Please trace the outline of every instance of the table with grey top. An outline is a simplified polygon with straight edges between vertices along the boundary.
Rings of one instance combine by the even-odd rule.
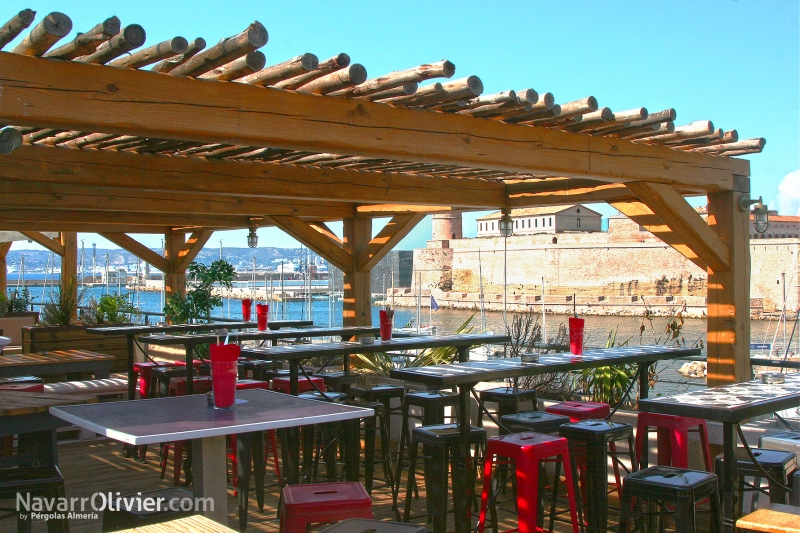
[[[268,341],[274,344],[277,340],[319,337],[337,337],[349,339],[361,335],[368,335],[373,336],[379,334],[379,328],[368,326],[354,326],[350,327],[289,328],[272,331],[252,331],[227,333],[228,343],[240,343],[244,341]],[[159,334],[140,337],[140,341],[157,345],[184,345],[188,376],[186,384],[187,394],[193,394],[193,384],[192,375],[193,371],[194,347],[198,345],[216,343],[224,340],[226,335],[208,334],[193,334],[175,335]],[[251,350],[243,350],[242,355],[247,357]]]
[[[754,417],[800,406],[800,373],[788,373],[783,384],[765,384],[759,379],[728,385],[713,387],[671,396],[648,399],[639,401],[639,411],[651,412],[677,416],[699,418],[721,422],[723,427],[723,452],[724,468],[722,473],[721,488],[724,528],[728,533],[734,530],[734,505],[737,495],[737,462],[735,458],[736,452],[738,427],[741,422]]]
[[[133,407],[127,402],[110,402],[100,404],[50,408],[50,413],[54,416],[113,439],[133,445],[141,445],[179,440],[193,440],[194,481],[193,490],[197,498],[210,498],[214,505],[204,511],[205,515],[223,524],[227,524],[226,435],[237,434],[237,442],[250,440],[254,444],[261,439],[251,438],[257,432],[316,424],[352,420],[374,416],[374,412],[370,409],[305,399],[270,391],[251,389],[237,392],[236,406],[229,410],[219,410],[208,404],[206,395],[197,395],[137,400]],[[239,462],[244,467],[239,470],[240,521],[244,522],[242,513],[247,509],[247,489],[249,482],[250,457],[239,456]],[[254,447],[253,462],[258,455],[263,462],[263,454],[257,453]],[[263,468],[255,468],[255,475],[263,474]],[[241,451],[249,453],[250,448],[239,447]]]
[[[190,332],[211,331],[224,329],[229,330],[254,329],[258,326],[256,322],[211,322],[213,323],[165,325],[132,325],[88,328],[87,333],[101,335],[114,335],[125,334],[127,343],[128,395],[131,399],[135,398],[136,380],[133,368],[135,360],[135,338],[139,335]],[[313,321],[297,320],[283,320],[268,322],[268,329],[273,330],[289,327],[301,327],[313,325]]]
[[[466,487],[462,492],[467,497],[455,499],[457,507],[455,512],[456,532],[467,533],[470,528],[467,507],[472,495],[472,488],[466,481],[466,468],[469,451],[468,440],[470,421],[469,417],[471,392],[476,383],[549,373],[569,371],[590,368],[628,364],[637,364],[641,399],[648,396],[649,369],[652,364],[658,361],[700,355],[700,349],[680,346],[643,345],[601,349],[585,350],[581,356],[568,353],[541,354],[534,361],[522,362],[520,358],[507,358],[391,370],[390,377],[440,388],[458,387],[460,399],[459,412],[459,425],[462,432],[462,459],[459,464],[458,481],[454,475],[454,486]],[[594,491],[600,496],[590,501],[589,513],[590,523],[601,524],[605,531],[607,511],[607,499],[605,482],[602,478],[602,488]]]

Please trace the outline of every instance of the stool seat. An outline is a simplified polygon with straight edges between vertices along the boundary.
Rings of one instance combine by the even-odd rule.
[[[324,392],[325,386],[323,379],[315,376],[311,376],[307,378],[301,375],[298,379],[298,392],[300,393],[316,391],[316,387]],[[273,390],[279,392],[289,394],[291,389],[290,390],[291,381],[289,377],[284,377],[275,377],[272,381]]]
[[[632,433],[632,426],[628,424],[614,422],[602,419],[598,420],[584,420],[577,422],[573,422],[560,426],[559,433],[563,438],[580,440],[580,442],[593,444],[606,442],[623,438]]]
[[[363,387],[355,385],[350,387],[350,394],[355,397],[362,398],[371,401],[381,401],[385,399],[398,398],[402,398],[405,393],[405,389],[404,386],[384,384],[380,384],[370,387]]]
[[[544,409],[546,413],[557,414],[569,417],[571,422],[576,422],[589,419],[601,419],[607,417],[610,413],[610,407],[607,403],[593,402],[588,402],[570,401],[552,405]]]
[[[431,406],[446,406],[457,405],[459,397],[457,393],[449,391],[416,391],[406,394],[411,405],[424,407]]]
[[[782,450],[773,450],[758,448],[751,448],[752,453],[759,465],[754,464],[744,448],[736,448],[737,473],[739,478],[739,507],[743,507],[744,477],[752,477],[759,480],[747,490],[751,491],[768,492],[771,503],[786,504],[788,493],[780,485],[789,485],[792,473],[797,470],[797,458],[794,452]],[[776,484],[770,479],[768,491],[760,488],[760,480],[763,475],[761,469],[765,470],[773,479],[777,480],[780,484]],[[716,472],[721,472],[724,464],[723,454],[715,458]],[[755,510],[756,501],[754,498],[751,510]]]
[[[536,389],[516,389],[513,387],[499,387],[497,388],[489,389],[480,391],[479,396],[481,401],[498,402],[514,401],[518,402],[525,401],[536,401]]]
[[[522,432],[534,432],[548,434],[557,434],[560,426],[570,422],[569,417],[538,411],[530,411],[521,413],[505,415],[501,417],[501,423],[511,431],[515,433]]]
[[[359,375],[353,373],[341,371],[334,372],[321,372],[315,375],[321,377],[324,381],[327,389],[339,392],[357,382]]]
[[[667,494],[672,495],[685,491],[702,487],[706,485],[717,485],[717,476],[711,473],[664,466],[654,466],[628,475],[624,479],[625,487],[642,487],[641,495],[652,493],[656,496]],[[666,488],[668,492],[662,493]]]
[[[259,389],[270,390],[270,383],[267,381],[251,379],[238,379],[236,383],[236,390],[242,390]]]
[[[412,430],[412,439],[420,444],[447,445],[461,442],[461,432],[458,424],[441,424],[443,425],[423,426],[417,427]],[[469,438],[471,443],[472,441],[485,438],[485,429],[474,426],[470,426]]]
[[[298,398],[320,401],[339,403],[344,401],[347,397],[347,393],[335,392],[325,392],[324,395],[316,391],[312,392],[304,393],[298,395]]]
[[[40,383],[0,383],[0,390],[4,391],[29,392],[33,392],[44,393],[44,384]]]
[[[369,495],[360,483],[351,482],[327,483],[296,485],[288,485],[282,488],[280,533],[305,533],[308,525],[313,523],[338,521],[350,518],[372,518],[371,499]]]
[[[342,521],[321,531],[320,533],[426,533],[427,529],[423,526],[408,523],[394,522],[376,520],[355,518]]]

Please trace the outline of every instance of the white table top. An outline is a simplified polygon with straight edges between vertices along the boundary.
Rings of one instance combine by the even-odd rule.
[[[237,391],[237,404],[233,410],[218,410],[208,405],[206,395],[198,395],[59,407],[53,407],[49,410],[52,415],[99,434],[133,445],[137,445],[202,438],[347,420],[374,416],[374,410],[351,406],[298,398],[290,395],[258,389]]]

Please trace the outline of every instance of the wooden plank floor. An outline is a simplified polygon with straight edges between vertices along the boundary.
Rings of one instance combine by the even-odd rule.
[[[121,456],[121,444],[107,439],[63,443],[59,445],[60,466],[66,481],[66,492],[68,497],[89,497],[95,492],[131,494],[172,486],[166,481],[159,480],[160,468],[154,446],[150,447],[146,464],[141,464]],[[276,512],[278,501],[278,488],[276,482],[267,487],[265,511],[260,513],[255,503],[255,495],[251,492],[247,532],[277,532],[279,528]],[[373,511],[376,519],[395,520],[390,489],[383,487],[383,483],[376,481],[376,487],[373,491]],[[73,520],[70,524],[72,533],[99,533],[101,529],[101,519],[95,520]],[[229,527],[238,529],[237,500],[230,489],[228,495]],[[516,515],[501,509],[498,516],[501,531],[516,527]],[[412,515],[424,513],[424,487],[420,479],[420,498],[412,501]],[[15,519],[0,521],[0,533],[12,533],[15,529]],[[610,510],[609,523],[610,529],[616,530],[618,513]],[[556,531],[566,533],[572,530],[568,524],[557,524]],[[34,521],[34,531],[47,531],[44,522]],[[268,483],[275,481],[272,470],[268,469]],[[451,513],[448,522],[448,531],[454,530]],[[616,496],[611,495],[611,506],[617,505]],[[473,513],[473,524],[477,523],[477,513]],[[405,486],[401,492],[401,501],[405,491]],[[424,518],[416,521],[424,525]],[[317,526],[312,529],[320,529],[325,526]],[[167,474],[171,474],[171,464]],[[513,508],[513,503],[505,506]]]

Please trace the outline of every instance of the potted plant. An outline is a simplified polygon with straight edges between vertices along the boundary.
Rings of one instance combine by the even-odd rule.
[[[173,323],[187,323],[191,320],[203,320],[209,323],[211,311],[216,307],[222,305],[222,297],[213,294],[213,288],[216,283],[228,289],[232,288],[232,283],[235,271],[232,264],[219,258],[208,265],[196,262],[190,264],[187,271],[187,292],[186,296],[176,293],[171,294],[165,303],[164,311],[168,322]]]
[[[94,318],[98,324],[102,324],[115,325],[128,322],[133,322],[135,317],[139,317],[139,311],[133,304],[130,298],[130,294],[126,295],[120,294],[115,295],[109,294],[103,294],[95,305],[90,306],[94,312]]]

